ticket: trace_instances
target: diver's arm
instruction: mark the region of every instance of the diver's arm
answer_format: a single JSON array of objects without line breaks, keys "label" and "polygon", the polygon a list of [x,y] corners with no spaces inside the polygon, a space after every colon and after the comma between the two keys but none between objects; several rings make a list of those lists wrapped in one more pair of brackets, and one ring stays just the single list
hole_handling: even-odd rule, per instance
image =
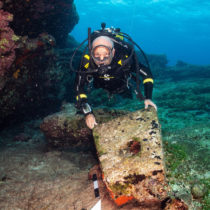
[{"label": "diver's arm", "polygon": [[76,78],[75,86],[76,100],[76,108],[80,109],[82,104],[82,103],[86,103],[87,101],[87,96],[84,90],[85,88],[85,75],[83,74],[77,73]]},{"label": "diver's arm", "polygon": [[139,64],[139,72],[143,80],[144,88],[144,94],[145,98],[144,101],[144,105],[145,109],[147,109],[149,105],[150,106],[154,107],[157,112],[157,107],[155,103],[152,101],[152,97],[153,83],[154,82],[151,70],[147,67],[141,64]]},{"label": "diver's arm", "polygon": [[85,115],[92,112],[92,111],[89,104],[88,103],[87,95],[85,92],[85,86],[86,86],[88,82],[87,81],[87,77],[86,79],[87,74],[83,72],[86,72],[89,65],[89,57],[90,56],[86,55],[82,58],[80,66],[76,75],[75,85],[76,101],[76,108],[78,109]]},{"label": "diver's arm", "polygon": [[145,99],[152,99],[153,83],[154,82],[152,74],[149,68],[141,64],[139,64],[139,72],[142,78],[144,87],[144,91]]},{"label": "diver's arm", "polygon": [[76,89],[76,108],[86,116],[89,114],[93,114],[91,107],[88,103],[88,98],[84,90],[85,84],[86,82],[84,80],[83,75],[78,75]]},{"label": "diver's arm", "polygon": [[95,117],[92,110],[90,106],[87,102],[87,95],[83,93],[79,93],[77,96],[77,109],[79,109],[85,116],[85,122],[88,128],[93,129],[95,125],[97,125]]},{"label": "diver's arm", "polygon": [[150,69],[141,64],[139,64],[140,70],[139,68],[140,75],[141,75],[143,79],[144,89],[145,101],[144,99],[145,109],[149,108],[147,107],[150,106],[151,106],[155,108],[155,110],[157,110],[157,106],[156,105],[152,100],[153,83],[154,82],[152,74]]},{"label": "diver's arm", "polygon": [[83,75],[77,74],[76,81],[76,101],[77,99],[76,108],[79,110],[83,113],[85,117],[85,121],[88,128],[93,129],[95,125],[97,125],[95,117],[89,104],[88,105],[87,96],[85,93],[84,89],[85,85],[85,81],[84,74]]},{"label": "diver's arm", "polygon": [[81,78],[80,76],[78,79],[78,84],[76,88],[77,92],[77,97],[76,95],[77,103],[77,109],[79,109],[85,116],[85,122],[88,128],[93,129],[95,125],[97,125],[95,117],[91,108],[87,101],[87,96],[84,92],[84,83],[82,82],[83,85],[82,86],[80,82]]},{"label": "diver's arm", "polygon": [[84,56],[83,61],[83,65],[81,65],[81,70],[80,68],[76,76],[75,89],[76,95],[76,99],[77,103],[76,104],[76,108],[82,112],[85,116],[85,121],[88,128],[93,129],[95,125],[97,125],[93,112],[89,104],[88,103],[88,98],[85,92],[85,87],[87,83],[86,76],[86,74],[84,73],[80,73],[86,71],[85,65],[87,65],[87,60]]},{"label": "diver's arm", "polygon": [[[138,61],[137,60],[136,56],[134,55],[130,61],[131,71],[135,76],[132,78],[137,81],[139,79],[140,81],[140,78],[137,78],[138,74],[137,76],[138,73],[142,80],[143,81],[144,89],[144,93],[145,99],[152,99],[153,83],[153,77],[151,71],[149,67],[147,67]],[[135,63],[138,62],[137,64]]]}]

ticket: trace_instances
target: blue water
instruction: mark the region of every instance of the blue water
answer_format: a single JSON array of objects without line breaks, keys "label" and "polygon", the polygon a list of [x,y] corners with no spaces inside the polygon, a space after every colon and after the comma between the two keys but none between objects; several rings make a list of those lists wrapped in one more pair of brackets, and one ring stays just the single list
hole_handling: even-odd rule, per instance
[{"label": "blue water", "polygon": [[75,0],[76,7],[80,18],[79,23],[75,27],[71,34],[80,42],[87,37],[87,28],[90,27],[94,30],[99,29],[101,22],[106,22],[108,27],[112,26],[116,27],[120,27],[122,31],[128,33],[143,49],[146,53],[153,54],[166,54],[170,65],[175,65],[178,59],[188,63],[202,65],[210,65],[210,1],[208,0],[136,0]]}]

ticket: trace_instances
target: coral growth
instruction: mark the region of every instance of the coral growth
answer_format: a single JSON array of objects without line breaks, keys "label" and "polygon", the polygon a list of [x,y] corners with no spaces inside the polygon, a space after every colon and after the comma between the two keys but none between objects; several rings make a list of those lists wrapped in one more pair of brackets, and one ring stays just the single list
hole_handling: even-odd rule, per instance
[{"label": "coral growth", "polygon": [[4,76],[5,72],[10,68],[14,61],[16,57],[15,54],[15,50],[17,47],[16,42],[19,38],[15,35],[13,30],[10,28],[9,23],[9,22],[13,21],[13,15],[10,13],[1,9],[4,3],[0,2],[0,45],[0,56],[1,60],[0,65],[0,76]]},{"label": "coral growth", "polygon": [[31,39],[27,36],[23,36],[19,44],[19,48],[23,50],[25,53],[29,53],[29,52],[38,50],[40,49],[45,50],[49,50],[56,45],[56,43],[55,38],[51,35],[47,33],[40,33],[37,38]]}]

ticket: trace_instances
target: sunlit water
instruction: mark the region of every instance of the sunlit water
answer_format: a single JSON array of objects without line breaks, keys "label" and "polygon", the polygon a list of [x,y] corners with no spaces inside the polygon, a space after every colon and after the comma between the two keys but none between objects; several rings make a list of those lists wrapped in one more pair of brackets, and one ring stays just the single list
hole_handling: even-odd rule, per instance
[{"label": "sunlit water", "polygon": [[210,64],[210,58],[209,54],[210,48],[210,12],[209,14],[210,4],[208,0],[196,1],[198,0],[177,0],[173,1],[161,0],[94,0],[90,1],[86,0],[76,0],[75,3],[80,17],[79,24],[74,29],[72,33],[78,41],[81,41],[87,37],[87,28],[90,27],[95,30],[100,28],[100,23],[103,22],[107,23],[107,27],[120,27],[123,32],[129,33],[134,40],[144,49],[146,53],[153,54],[166,54],[171,65],[176,63],[177,60],[181,60],[193,64],[198,64],[203,65]]}]

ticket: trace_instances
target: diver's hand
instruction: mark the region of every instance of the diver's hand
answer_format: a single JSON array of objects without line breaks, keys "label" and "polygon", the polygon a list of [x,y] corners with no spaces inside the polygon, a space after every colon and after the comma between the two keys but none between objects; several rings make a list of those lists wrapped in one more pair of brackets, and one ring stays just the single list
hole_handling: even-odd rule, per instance
[{"label": "diver's hand", "polygon": [[88,128],[93,129],[95,125],[97,125],[95,118],[93,114],[88,114],[85,118],[86,124]]},{"label": "diver's hand", "polygon": [[157,107],[156,104],[155,104],[149,99],[145,99],[144,101],[145,107],[145,109],[147,109],[149,105],[155,108],[156,112],[157,111]]}]

